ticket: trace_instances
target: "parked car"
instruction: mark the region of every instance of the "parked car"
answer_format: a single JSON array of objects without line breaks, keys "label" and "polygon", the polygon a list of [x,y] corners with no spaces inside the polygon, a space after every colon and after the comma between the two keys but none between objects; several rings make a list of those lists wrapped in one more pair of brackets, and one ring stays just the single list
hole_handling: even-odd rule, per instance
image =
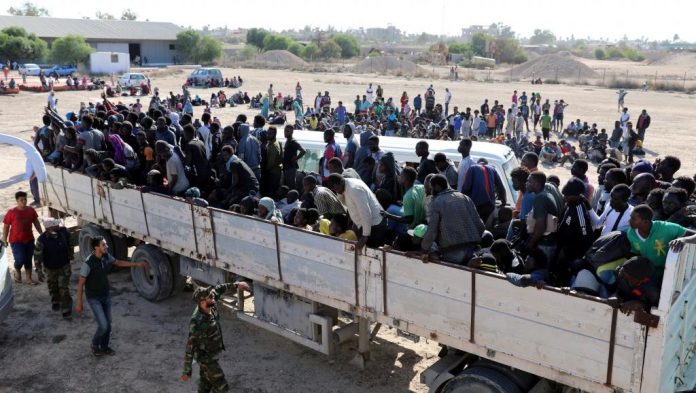
[{"label": "parked car", "polygon": [[147,84],[148,78],[144,74],[140,73],[125,73],[119,78],[118,82],[121,86],[126,87],[139,87],[143,83]]},{"label": "parked car", "polygon": [[192,72],[188,78],[188,83],[195,86],[222,86],[224,82],[220,69],[216,68],[198,68]]},{"label": "parked car", "polygon": [[14,304],[13,287],[13,280],[10,273],[6,248],[0,245],[0,321],[4,320],[10,312]]},{"label": "parked car", "polygon": [[70,76],[77,71],[77,68],[73,66],[66,66],[57,65],[43,70],[44,74],[55,78],[57,77]]},{"label": "parked car", "polygon": [[19,73],[22,74],[29,76],[36,76],[40,75],[41,71],[41,68],[36,64],[31,63],[27,63],[19,67]]}]

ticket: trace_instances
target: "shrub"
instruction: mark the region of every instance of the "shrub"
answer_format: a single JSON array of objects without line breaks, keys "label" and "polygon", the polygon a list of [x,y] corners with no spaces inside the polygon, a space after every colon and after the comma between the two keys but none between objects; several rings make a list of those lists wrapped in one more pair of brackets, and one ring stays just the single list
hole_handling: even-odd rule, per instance
[{"label": "shrub", "polygon": [[596,48],[598,49],[595,49],[594,54],[595,58],[599,60],[605,60],[606,58],[606,54],[604,50],[600,48]]},{"label": "shrub", "polygon": [[84,37],[75,35],[69,35],[56,39],[52,44],[49,57],[52,62],[63,64],[73,64],[84,63],[89,60],[89,55],[95,50],[90,45],[86,43]]}]

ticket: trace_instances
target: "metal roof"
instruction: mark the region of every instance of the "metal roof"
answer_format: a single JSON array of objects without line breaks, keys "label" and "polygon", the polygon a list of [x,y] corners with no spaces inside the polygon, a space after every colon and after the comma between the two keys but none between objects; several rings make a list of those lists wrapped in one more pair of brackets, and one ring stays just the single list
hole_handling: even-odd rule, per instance
[{"label": "metal roof", "polygon": [[156,22],[86,19],[75,19],[25,16],[12,16],[0,15],[0,29],[12,26],[22,27],[30,33],[35,33],[39,38],[52,39],[62,37],[70,34],[83,36],[87,40],[96,41],[117,40],[121,41],[128,40],[138,41],[147,40],[176,40],[176,34],[183,30],[178,26],[169,22]]}]

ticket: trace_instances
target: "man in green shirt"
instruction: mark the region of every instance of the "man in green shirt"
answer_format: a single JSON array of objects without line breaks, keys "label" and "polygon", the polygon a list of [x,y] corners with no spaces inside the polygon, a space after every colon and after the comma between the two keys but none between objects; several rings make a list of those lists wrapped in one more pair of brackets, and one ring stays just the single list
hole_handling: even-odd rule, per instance
[{"label": "man in green shirt", "polygon": [[103,236],[96,236],[89,241],[92,253],[82,265],[78,282],[76,312],[80,314],[83,310],[83,292],[85,292],[87,300],[93,313],[98,326],[92,341],[92,352],[94,356],[114,355],[115,351],[109,347],[109,342],[111,330],[111,297],[109,291],[109,284],[107,275],[112,265],[122,267],[136,267],[147,268],[146,261],[130,262],[117,260],[107,252],[108,246]]},{"label": "man in green shirt", "polygon": [[551,117],[549,114],[548,110],[545,110],[540,120],[543,137],[544,140],[548,141],[550,138],[551,121],[552,121]]},{"label": "man in green shirt", "polygon": [[662,281],[667,255],[670,245],[677,251],[678,245],[684,242],[693,242],[696,238],[692,236],[682,239],[686,234],[692,235],[696,233],[677,224],[664,221],[653,220],[653,210],[647,205],[639,205],[634,208],[629,221],[630,228],[627,232],[627,236],[633,252],[649,259],[653,265],[653,270],[652,279],[659,283]]},{"label": "man in green shirt", "polygon": [[400,217],[389,213],[385,211],[380,212],[383,216],[398,223],[407,224],[410,230],[425,222],[425,212],[424,208],[425,190],[424,185],[420,184],[415,184],[417,176],[416,170],[411,167],[407,167],[402,170],[399,178],[399,182],[406,191],[403,196],[403,216]]}]

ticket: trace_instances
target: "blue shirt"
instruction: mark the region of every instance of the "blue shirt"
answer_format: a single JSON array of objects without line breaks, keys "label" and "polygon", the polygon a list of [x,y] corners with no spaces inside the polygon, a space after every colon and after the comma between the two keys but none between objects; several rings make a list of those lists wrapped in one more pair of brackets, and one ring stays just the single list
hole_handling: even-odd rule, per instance
[{"label": "blue shirt", "polygon": [[519,219],[523,221],[526,220],[526,216],[532,209],[534,205],[535,193],[531,192],[525,192],[522,198],[522,202],[520,210]]},{"label": "blue shirt", "polygon": [[[406,234],[408,229],[408,225],[396,222],[392,220],[387,220],[387,225],[388,229],[398,234]],[[388,207],[387,212],[396,216],[403,217],[403,208],[397,205],[393,204]]]},{"label": "blue shirt", "polygon": [[346,112],[346,108],[345,107],[341,105],[342,106],[338,106],[335,111],[337,118],[340,122],[343,122],[345,119]]}]

